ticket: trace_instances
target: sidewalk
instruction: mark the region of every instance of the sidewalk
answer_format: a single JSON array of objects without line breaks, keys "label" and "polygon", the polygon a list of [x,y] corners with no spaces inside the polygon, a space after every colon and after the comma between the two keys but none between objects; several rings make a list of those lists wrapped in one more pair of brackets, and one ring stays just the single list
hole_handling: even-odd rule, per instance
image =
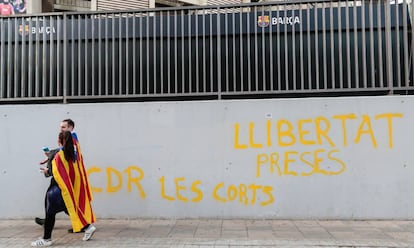
[{"label": "sidewalk", "polygon": [[[62,218],[57,220],[53,235],[53,247],[163,247],[193,247],[206,248],[221,247],[303,247],[307,248],[316,247],[414,247],[414,221],[367,221],[325,220],[248,220],[196,219],[173,220],[155,219],[135,219],[129,220],[101,219],[95,224],[97,231],[90,241],[82,241],[83,234],[69,234],[70,223],[68,219]],[[30,243],[43,234],[43,229],[31,220],[0,220],[0,247],[30,247]]]}]

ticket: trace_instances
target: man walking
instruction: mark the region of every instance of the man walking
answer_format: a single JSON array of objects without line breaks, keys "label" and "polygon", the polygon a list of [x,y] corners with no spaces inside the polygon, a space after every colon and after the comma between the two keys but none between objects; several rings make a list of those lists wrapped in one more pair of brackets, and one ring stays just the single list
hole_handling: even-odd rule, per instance
[{"label": "man walking", "polygon": [[[71,132],[73,142],[74,146],[75,156],[81,173],[81,179],[84,183],[84,188],[80,190],[86,194],[87,199],[92,200],[92,195],[91,193],[87,176],[83,161],[83,156],[81,152],[79,141],[77,135],[74,131],[75,124],[73,120],[69,119],[64,119],[60,124],[60,131],[63,132],[67,131]],[[96,229],[92,224],[95,220],[95,217],[93,213],[89,202],[85,202],[90,210],[89,220],[87,221],[88,225],[83,228],[79,230],[75,230],[75,232],[85,232],[84,240],[89,240],[92,236]],[[47,160],[40,162],[43,163],[48,162],[48,167],[42,172],[47,176],[52,174],[50,170],[51,166],[51,162],[54,158],[54,154],[55,154],[61,149],[57,148],[45,154],[49,157]],[[40,225],[44,225],[46,219],[43,219],[36,217],[35,222]],[[69,214],[72,220],[77,217],[73,217],[74,213],[72,210],[72,214],[67,212],[65,213]],[[70,232],[74,232],[73,228],[68,230]],[[74,206],[83,208],[84,206]],[[72,205],[77,203],[73,203],[69,203]],[[69,208],[70,211],[74,208]],[[73,188],[69,190],[74,190]]]}]

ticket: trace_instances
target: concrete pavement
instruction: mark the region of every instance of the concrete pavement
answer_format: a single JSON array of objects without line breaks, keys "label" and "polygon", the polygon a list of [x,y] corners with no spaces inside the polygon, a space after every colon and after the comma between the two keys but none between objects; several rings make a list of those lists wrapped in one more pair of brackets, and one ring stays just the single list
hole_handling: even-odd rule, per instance
[{"label": "concrete pavement", "polygon": [[[361,221],[339,220],[254,220],[224,219],[179,219],[175,220],[167,219],[99,219],[95,225],[97,230],[91,241],[82,241],[83,234],[71,234],[66,231],[70,228],[70,221],[66,218],[62,217],[57,220],[53,235],[53,247],[159,247],[163,248],[170,247],[224,248],[229,247],[303,247],[307,248],[316,247],[414,247],[414,221]],[[0,247],[30,247],[30,243],[42,234],[43,229],[31,219],[25,220],[0,220]]]}]

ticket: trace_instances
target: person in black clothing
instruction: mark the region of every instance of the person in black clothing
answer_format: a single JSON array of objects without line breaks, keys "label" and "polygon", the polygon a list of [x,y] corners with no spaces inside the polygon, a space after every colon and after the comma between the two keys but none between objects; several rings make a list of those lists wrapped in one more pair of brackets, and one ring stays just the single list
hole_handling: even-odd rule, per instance
[{"label": "person in black clothing", "polygon": [[40,169],[45,175],[47,177],[51,177],[51,181],[46,193],[45,202],[45,207],[46,217],[43,223],[44,229],[44,233],[43,237],[31,243],[31,246],[48,246],[52,245],[51,237],[55,222],[55,218],[56,214],[63,211],[66,213],[68,213],[63,199],[61,193],[61,191],[53,177],[52,168],[52,161],[57,153],[62,149],[65,149],[65,154],[73,154],[68,159],[74,160],[73,144],[71,138],[69,142],[66,142],[65,147],[62,147],[63,139],[63,133],[60,133],[58,141],[59,147],[50,152],[47,162],[48,164],[46,168]]},{"label": "person in black clothing", "polygon": [[[31,243],[31,246],[39,247],[42,246],[52,246],[52,233],[56,219],[56,214],[63,211],[68,213],[62,194],[63,190],[67,190],[65,182],[62,183],[62,177],[61,170],[66,170],[64,163],[67,163],[71,168],[64,172],[63,173],[66,179],[71,180],[69,174],[70,169],[77,170],[77,156],[75,152],[74,140],[71,131],[64,131],[59,134],[58,143],[60,148],[51,161],[51,166],[47,169],[43,170],[52,177],[51,182],[46,194],[46,217],[44,223],[44,233],[42,237]],[[86,241],[90,240],[97,228],[91,224],[94,222],[93,213],[92,214],[92,221],[85,224],[82,229],[85,230],[85,235],[82,240]],[[76,181],[71,181],[70,185],[76,184]],[[72,218],[72,225],[75,229],[74,221]],[[60,179],[56,182],[55,177]],[[81,176],[77,173],[77,177]]]},{"label": "person in black clothing", "polygon": [[[52,175],[52,161],[55,156],[58,151],[59,153],[60,148],[57,148],[49,151],[45,151],[46,156],[47,154],[47,159],[44,160],[39,163],[42,164],[47,164],[46,167],[42,168],[40,168],[40,172],[44,174],[45,177],[51,177]],[[44,225],[45,221],[46,220],[38,217],[36,217],[35,220],[36,223],[42,226]],[[48,188],[46,192],[47,192],[50,191],[49,190],[56,182],[55,183],[52,177],[50,185]],[[45,199],[45,211],[47,207],[47,193],[46,194]]]},{"label": "person in black clothing", "polygon": [[[45,177],[49,177],[52,175],[51,170],[51,163],[57,152],[59,152],[60,148],[57,148],[49,151],[45,151],[45,155],[48,157],[46,159],[40,162],[40,164],[47,164],[46,168],[41,168],[41,172],[44,173]],[[69,119],[64,119],[60,124],[60,131],[70,131],[72,132],[75,126],[75,124],[73,120]],[[35,222],[39,225],[43,226],[46,220],[41,218],[37,217],[35,218]],[[68,229],[68,233],[73,233],[73,229]],[[46,194],[45,201],[45,210],[47,205],[46,201],[47,197],[47,196]],[[79,231],[84,233],[84,230]],[[64,213],[68,214],[66,211]]]}]

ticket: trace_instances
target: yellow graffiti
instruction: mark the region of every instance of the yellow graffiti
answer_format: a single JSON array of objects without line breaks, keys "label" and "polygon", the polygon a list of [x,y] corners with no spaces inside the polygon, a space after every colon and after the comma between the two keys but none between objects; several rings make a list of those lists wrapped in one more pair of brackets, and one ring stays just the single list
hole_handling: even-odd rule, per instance
[{"label": "yellow graffiti", "polygon": [[[236,202],[245,205],[256,205],[265,206],[274,203],[273,188],[272,186],[252,184],[229,185],[225,188],[225,183],[223,182],[213,185],[214,188],[212,198],[221,203]],[[132,191],[135,184],[141,198],[145,199],[146,195],[141,183],[144,177],[144,171],[140,168],[136,166],[130,166],[122,171],[112,167],[108,167],[104,170],[95,165],[87,170],[87,175],[93,178],[102,174],[106,176],[106,192],[112,194],[119,192],[124,185],[125,173],[126,175],[128,193]],[[161,176],[158,180],[160,184],[160,194],[162,199],[173,202],[178,201],[187,203],[190,202],[197,203],[202,201],[204,197],[204,193],[201,189],[202,184],[201,180],[188,181],[185,177],[176,177],[171,180],[167,180],[165,176]],[[103,193],[103,187],[91,187],[92,191],[96,193]],[[173,189],[167,187],[167,185],[172,185]],[[260,198],[260,202],[256,201]]]},{"label": "yellow graffiti", "polygon": [[164,176],[162,176],[159,180],[159,181],[161,185],[161,194],[162,198],[169,201],[173,201],[178,200],[184,202],[188,202],[188,198],[184,196],[181,192],[183,191],[186,192],[188,191],[195,194],[195,197],[190,200],[193,202],[198,202],[202,200],[203,198],[203,193],[197,186],[201,184],[200,180],[193,181],[191,184],[190,190],[186,189],[188,188],[181,183],[186,183],[186,179],[183,177],[174,179],[175,192],[175,196],[171,196],[167,195],[166,190],[166,180]]},{"label": "yellow graffiti", "polygon": [[333,116],[333,119],[337,119],[341,121],[341,126],[343,138],[343,143],[342,143],[345,148],[347,145],[347,120],[353,120],[357,119],[357,116],[354,114],[348,114],[346,115],[337,115]]},{"label": "yellow graffiti", "polygon": [[393,125],[392,118],[402,118],[403,116],[403,114],[399,113],[384,113],[386,114],[382,114],[375,116],[375,118],[376,120],[385,118],[387,121],[388,131],[389,139],[388,137],[389,143],[389,147],[392,148],[393,146]]},{"label": "yellow graffiti", "polygon": [[[93,173],[100,173],[102,170],[98,167],[92,167],[88,169],[87,172],[88,177]],[[94,187],[90,186],[92,192],[94,192],[98,193],[102,192],[102,188]]]},{"label": "yellow graffiti", "polygon": [[272,141],[271,134],[270,136],[272,124],[270,120],[268,120],[267,123],[267,146],[270,147],[272,146]]},{"label": "yellow graffiti", "polygon": [[221,197],[218,193],[218,189],[224,187],[224,182],[220,182],[222,183],[217,184],[213,192],[213,198],[220,202],[225,203],[226,201],[226,199]]},{"label": "yellow graffiti", "polygon": [[249,147],[245,144],[239,144],[239,131],[240,125],[236,123],[235,126],[235,142],[234,147],[237,149],[246,149]]},{"label": "yellow graffiti", "polygon": [[[107,176],[108,180],[107,187],[107,192],[112,193],[119,191],[122,187],[122,173],[117,170],[113,168],[109,167],[108,167],[106,171]],[[118,184],[114,186],[113,180],[112,179],[112,175],[115,175],[117,178]]]},{"label": "yellow graffiti", "polygon": [[254,123],[249,123],[249,129],[250,137],[249,135],[250,146],[253,148],[262,148],[263,146],[263,144],[257,143],[255,143],[254,139],[254,135],[252,135],[252,134],[254,130]]},{"label": "yellow graffiti", "polygon": [[355,144],[357,144],[361,141],[360,140],[362,134],[368,134],[371,139],[373,147],[377,148],[377,144],[372,127],[371,121],[368,115],[363,115],[362,118],[363,119],[359,126],[355,140]]},{"label": "yellow graffiti", "polygon": [[312,119],[300,119],[298,122],[298,132],[300,143],[304,145],[312,145],[316,144],[316,142],[315,140],[307,139],[306,136],[312,135],[311,130],[305,128],[305,124],[307,126],[312,124]]},{"label": "yellow graffiti", "polygon": [[259,185],[253,183],[248,186],[244,184],[234,185],[230,185],[226,188],[224,182],[219,182],[214,188],[212,195],[215,200],[222,203],[233,202],[237,200],[240,203],[244,205],[256,205],[256,198],[262,199],[263,196],[268,198],[266,198],[260,202],[260,206],[265,206],[274,203],[274,197],[272,193],[273,187],[269,186],[265,186]]},{"label": "yellow graffiti", "polygon": [[192,202],[200,202],[203,198],[203,192],[196,186],[201,184],[201,181],[199,180],[197,180],[192,183],[191,188],[192,192],[195,192],[197,196],[192,199]]},{"label": "yellow graffiti", "polygon": [[[127,180],[128,182],[128,192],[131,192],[132,190],[132,183],[134,183],[138,189],[139,193],[140,191],[141,198],[145,198],[146,197],[145,192],[140,182],[144,177],[144,172],[141,168],[134,166],[129,166],[128,168],[124,170],[124,174],[125,172],[128,176]],[[137,171],[139,175],[138,177],[133,177],[132,175],[133,171]]]},{"label": "yellow graffiti", "polygon": [[[278,146],[280,147],[284,147],[293,145],[296,143],[296,139],[294,134],[292,132],[294,128],[292,123],[290,121],[283,119],[282,119],[277,122],[278,142]],[[283,127],[285,126],[286,128]],[[286,140],[287,138],[287,142]]]},{"label": "yellow graffiti", "polygon": [[279,176],[282,176],[282,171],[278,163],[279,159],[279,153],[275,152],[274,152],[270,154],[259,154],[258,153],[256,162],[257,166],[256,173],[256,177],[260,177],[261,175],[261,171],[260,167],[261,165],[269,163],[269,171],[272,175],[274,171],[274,168],[276,168]]},{"label": "yellow graffiti", "polygon": [[161,184],[161,194],[162,198],[170,201],[174,201],[176,199],[173,197],[171,197],[166,194],[165,185],[165,178],[163,175],[159,180]]},{"label": "yellow graffiti", "polygon": [[[323,144],[322,139],[323,136],[330,145],[331,147],[335,147],[335,145],[331,138],[329,136],[328,132],[330,131],[331,125],[328,119],[320,116],[320,117],[315,118],[315,123],[316,133],[318,141],[318,145],[322,145]],[[323,122],[325,124],[325,128],[323,130],[322,126]]]},{"label": "yellow graffiti", "polygon": [[188,202],[188,199],[180,194],[180,191],[185,191],[188,189],[184,186],[180,185],[179,181],[185,181],[185,178],[181,177],[183,178],[175,178],[174,182],[175,182],[176,195],[178,199],[179,200],[184,202]]},{"label": "yellow graffiti", "polygon": [[273,189],[273,187],[266,185],[268,186],[264,186],[262,190],[263,193],[268,196],[268,200],[267,201],[263,201],[259,204],[262,206],[266,206],[271,204],[274,203],[274,198],[272,193]]},{"label": "yellow graffiti", "polygon": [[[287,119],[279,119],[275,121],[267,120],[264,127],[266,137],[264,138],[257,135],[263,127],[252,121],[248,122],[247,135],[247,140],[243,134],[243,126],[239,123],[234,123],[234,142],[233,147],[236,149],[260,149],[266,147],[273,147],[276,139],[278,147],[290,147],[298,144],[306,146],[325,145],[334,148],[341,144],[344,148],[348,145],[348,141],[352,140],[355,144],[359,144],[363,138],[367,138],[375,149],[377,146],[377,137],[380,132],[387,132],[388,143],[389,148],[393,148],[393,123],[395,118],[403,118],[403,114],[399,113],[384,113],[372,116],[366,114],[359,116],[353,113],[337,115],[330,117],[318,116],[314,118],[300,119],[295,123]],[[387,126],[386,130],[375,130],[373,123],[385,120]],[[333,126],[337,127],[342,135],[338,141],[332,138]],[[349,137],[349,128],[355,126],[359,126],[354,137]]]},{"label": "yellow graffiti", "polygon": [[[317,149],[313,151],[307,151],[300,153],[296,151],[287,151],[283,153],[274,152],[269,154],[263,153],[257,155],[256,164],[256,177],[261,177],[263,167],[268,167],[269,174],[273,174],[276,169],[279,176],[286,175],[299,176],[309,176],[314,174],[333,175],[337,175],[342,173],[346,170],[346,165],[342,160],[334,155],[340,151],[338,149],[327,151],[324,149]],[[299,170],[298,172],[292,169],[293,166]]]},{"label": "yellow graffiti", "polygon": [[[144,190],[140,182],[144,177],[144,171],[140,168],[136,166],[130,166],[123,171],[127,176],[127,184],[128,192],[132,192],[132,184],[135,184],[142,199],[146,199],[146,195]],[[109,193],[115,193],[121,190],[123,183],[123,177],[120,171],[116,169],[111,167],[107,167],[106,170],[107,185],[106,191]],[[92,177],[92,173],[93,174],[101,173],[103,171],[99,167],[93,166],[87,170],[88,177]],[[91,191],[98,193],[102,192],[102,187],[91,187]],[[138,173],[138,177],[133,177],[133,173],[134,171]],[[113,179],[116,178],[116,180]]]}]

